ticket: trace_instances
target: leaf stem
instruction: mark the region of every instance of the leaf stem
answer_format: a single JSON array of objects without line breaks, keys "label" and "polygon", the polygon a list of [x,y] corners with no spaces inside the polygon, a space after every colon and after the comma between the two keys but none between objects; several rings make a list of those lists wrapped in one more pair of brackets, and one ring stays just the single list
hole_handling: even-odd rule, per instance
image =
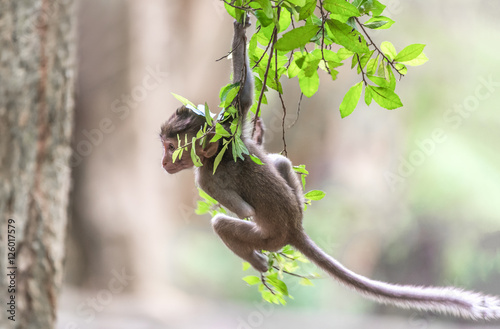
[{"label": "leaf stem", "polygon": [[383,57],[400,76],[400,78],[404,75],[395,67],[393,59],[392,61],[379,49],[366,30],[363,25],[360,21],[359,18],[356,17],[355,19],[357,23],[360,27],[364,34],[368,39],[371,45],[376,49],[379,54],[383,56]]},{"label": "leaf stem", "polygon": [[266,279],[263,273],[261,273],[261,281],[264,286],[274,295],[276,295],[276,294],[271,287],[267,284]]}]

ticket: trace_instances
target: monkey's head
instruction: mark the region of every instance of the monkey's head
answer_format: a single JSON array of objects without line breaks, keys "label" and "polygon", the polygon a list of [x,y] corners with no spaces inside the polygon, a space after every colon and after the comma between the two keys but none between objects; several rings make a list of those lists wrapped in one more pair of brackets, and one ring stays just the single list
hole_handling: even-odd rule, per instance
[{"label": "monkey's head", "polygon": [[[197,114],[185,106],[178,108],[174,114],[162,125],[160,135],[161,141],[163,145],[163,153],[162,166],[169,174],[173,174],[185,169],[190,168],[194,165],[189,152],[193,145],[188,146],[189,150],[182,153],[182,157],[173,162],[172,157],[175,150],[182,145],[178,145],[178,141],[184,141],[186,135],[189,142],[193,136],[196,136],[197,132],[202,128],[206,121],[205,117]],[[196,143],[196,153],[203,164],[205,159],[213,157],[217,152],[219,142],[209,143],[204,147]]]}]

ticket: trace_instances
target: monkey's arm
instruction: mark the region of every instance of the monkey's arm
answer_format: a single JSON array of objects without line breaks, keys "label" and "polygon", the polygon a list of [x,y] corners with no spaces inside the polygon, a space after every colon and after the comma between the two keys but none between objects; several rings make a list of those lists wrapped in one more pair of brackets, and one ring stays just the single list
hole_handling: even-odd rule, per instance
[{"label": "monkey's arm", "polygon": [[237,192],[231,189],[210,188],[210,186],[205,187],[201,186],[205,191],[222,205],[242,219],[247,218],[254,216],[255,212],[254,208],[245,201],[241,197]]},{"label": "monkey's arm", "polygon": [[241,18],[245,21],[241,23],[235,20],[234,25],[234,33],[232,45],[233,71],[233,82],[240,82],[241,89],[240,96],[241,114],[243,119],[245,119],[247,113],[253,102],[253,88],[254,86],[252,72],[249,66],[248,57],[246,49],[246,43],[247,39],[245,33],[246,28],[250,26],[249,17],[245,15]]}]

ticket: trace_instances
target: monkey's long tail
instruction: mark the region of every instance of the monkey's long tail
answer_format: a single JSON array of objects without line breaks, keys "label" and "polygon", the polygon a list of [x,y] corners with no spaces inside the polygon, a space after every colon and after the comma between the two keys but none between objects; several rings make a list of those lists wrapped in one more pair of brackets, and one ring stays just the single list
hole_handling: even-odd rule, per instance
[{"label": "monkey's long tail", "polygon": [[302,237],[296,240],[295,247],[318,266],[346,286],[359,292],[370,299],[404,308],[412,308],[450,314],[476,320],[481,319],[487,320],[500,319],[500,301],[495,297],[481,294],[452,287],[422,287],[391,284],[379,281],[372,280],[357,274],[345,267],[332,257],[327,254],[320,248],[304,233]]}]

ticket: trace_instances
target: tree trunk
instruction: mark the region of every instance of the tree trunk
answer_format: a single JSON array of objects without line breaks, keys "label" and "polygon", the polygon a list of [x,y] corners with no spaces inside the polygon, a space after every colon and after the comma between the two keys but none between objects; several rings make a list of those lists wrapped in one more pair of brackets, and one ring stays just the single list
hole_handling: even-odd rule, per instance
[{"label": "tree trunk", "polygon": [[0,0],[0,213],[0,273],[1,327],[20,328],[54,328],[57,296],[62,282],[65,234],[68,212],[68,194],[70,187],[70,142],[73,130],[74,78],[75,73],[74,18],[74,0],[51,1],[47,0]]}]

